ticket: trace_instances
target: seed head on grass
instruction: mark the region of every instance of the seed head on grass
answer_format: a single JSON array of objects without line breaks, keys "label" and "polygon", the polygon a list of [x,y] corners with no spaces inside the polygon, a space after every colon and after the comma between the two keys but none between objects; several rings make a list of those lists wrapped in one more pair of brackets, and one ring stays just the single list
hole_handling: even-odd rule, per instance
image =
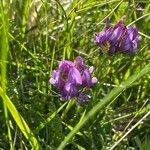
[{"label": "seed head on grass", "polygon": [[99,46],[104,49],[108,48],[108,54],[112,55],[118,52],[130,54],[135,53],[137,50],[138,40],[139,42],[138,29],[135,27],[127,27],[124,25],[124,21],[126,17],[124,16],[113,26],[111,26],[109,22],[109,19],[105,20],[106,24],[104,31],[102,31],[98,33],[95,34],[95,43]]},{"label": "seed head on grass", "polygon": [[84,93],[87,90],[97,82],[97,78],[96,77],[92,77],[91,75],[94,69],[94,67],[93,66],[89,67],[86,67],[81,56],[77,56],[76,58],[76,62],[75,63],[71,61],[67,60],[65,60],[61,61],[58,67],[58,69],[53,71],[52,76],[49,81],[49,82],[57,88],[60,92],[61,96],[63,100],[69,100],[75,97],[77,98],[77,102],[80,103],[85,102],[90,100],[90,96]]}]

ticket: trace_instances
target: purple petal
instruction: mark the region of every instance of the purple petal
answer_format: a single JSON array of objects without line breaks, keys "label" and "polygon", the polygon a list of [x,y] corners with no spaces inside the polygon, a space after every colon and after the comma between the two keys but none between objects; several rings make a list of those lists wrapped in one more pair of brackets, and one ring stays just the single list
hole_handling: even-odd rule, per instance
[{"label": "purple petal", "polygon": [[112,34],[109,39],[110,41],[111,42],[116,43],[120,40],[121,40],[122,37],[125,31],[125,28],[123,27],[119,27],[115,29],[112,33]]},{"label": "purple petal", "polygon": [[82,81],[82,85],[85,86],[91,86],[91,77],[89,71],[87,69],[83,72]]},{"label": "purple petal", "polygon": [[120,20],[119,19],[118,23],[115,24],[113,28],[115,29],[119,27],[119,26],[122,27],[124,26],[124,21],[126,17],[127,16],[122,16]]},{"label": "purple petal", "polygon": [[58,78],[59,78],[56,70],[55,69],[52,73],[52,78],[50,78],[49,82],[51,83],[49,84],[56,85],[57,81],[58,83]]},{"label": "purple petal", "polygon": [[106,24],[105,27],[105,31],[109,29],[111,26],[110,27],[110,22],[109,18],[105,18],[107,19],[103,22]]},{"label": "purple petal", "polygon": [[81,56],[77,56],[76,59],[76,67],[81,73],[85,68],[84,63],[82,57]]},{"label": "purple petal", "polygon": [[60,76],[60,72],[59,72],[55,70],[52,72],[52,78],[50,78],[49,82],[54,85],[58,85],[57,84],[59,81]]},{"label": "purple petal", "polygon": [[68,74],[71,68],[75,66],[75,64],[71,61],[64,60],[60,62],[59,66],[59,70],[65,74],[65,75],[69,75]]},{"label": "purple petal", "polygon": [[89,69],[88,69],[90,74],[93,72],[94,68],[93,66],[90,66]]},{"label": "purple petal", "polygon": [[93,77],[91,80],[92,85],[93,84],[97,83],[97,81],[98,81],[96,77]]},{"label": "purple petal", "polygon": [[81,56],[77,56],[76,59],[76,63],[81,65],[85,65],[84,64],[83,60]]},{"label": "purple petal", "polygon": [[108,31],[103,31],[95,35],[95,43],[101,46],[101,45],[106,43],[108,41],[110,34],[110,32]]},{"label": "purple petal", "polygon": [[67,82],[64,87],[64,88],[61,93],[63,99],[69,100],[70,99],[76,96],[77,94],[77,87],[75,85],[68,82]]},{"label": "purple petal", "polygon": [[106,40],[106,36],[105,31],[103,31],[95,35],[95,43],[98,44],[103,44]]},{"label": "purple petal", "polygon": [[80,104],[84,102],[88,102],[89,101],[91,97],[89,95],[85,95],[87,94],[81,92],[77,98],[77,102]]},{"label": "purple petal", "polygon": [[117,44],[113,44],[115,45],[111,44],[109,48],[108,53],[110,55],[112,55],[118,51],[118,48]]},{"label": "purple petal", "polygon": [[74,67],[70,69],[68,76],[68,82],[76,84],[80,84],[81,86],[82,82],[82,78],[80,72]]},{"label": "purple petal", "polygon": [[130,39],[133,40],[137,39],[138,37],[138,29],[135,27],[128,27],[127,31],[127,35],[128,34]]},{"label": "purple petal", "polygon": [[131,53],[135,53],[137,50],[137,41],[136,40],[132,41],[129,37],[128,34],[122,41],[121,46],[121,50],[122,52]]},{"label": "purple petal", "polygon": [[50,81],[49,79],[50,84],[55,85],[56,84],[56,80],[54,78],[50,78]]},{"label": "purple petal", "polygon": [[60,71],[58,71],[54,70],[52,74],[52,78],[50,78],[49,82],[53,85],[58,89],[59,89],[63,88],[65,83],[64,82],[62,78],[61,79],[61,75]]}]

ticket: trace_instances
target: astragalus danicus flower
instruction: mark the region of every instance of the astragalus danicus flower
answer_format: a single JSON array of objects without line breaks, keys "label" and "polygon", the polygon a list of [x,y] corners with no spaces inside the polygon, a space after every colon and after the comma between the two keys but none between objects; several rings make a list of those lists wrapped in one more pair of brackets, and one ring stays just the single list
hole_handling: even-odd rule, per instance
[{"label": "astragalus danicus flower", "polygon": [[108,18],[106,21],[106,25],[103,32],[102,30],[101,32],[95,34],[95,43],[103,49],[107,49],[107,53],[111,55],[116,53],[118,52],[131,54],[136,52],[137,50],[137,46],[139,39],[138,33],[138,29],[135,27],[128,27],[124,25],[124,21],[126,17],[124,15],[119,21],[118,23],[113,26],[110,25],[109,20]]},{"label": "astragalus danicus flower", "polygon": [[52,76],[49,81],[49,82],[57,88],[60,92],[63,101],[64,100],[69,100],[75,97],[76,97],[78,103],[80,103],[91,100],[90,99],[90,96],[85,93],[87,89],[91,88],[97,81],[97,79],[96,77],[92,77],[91,75],[94,69],[94,67],[93,66],[89,67],[86,67],[81,56],[77,56],[76,59],[75,63],[71,61],[67,60],[65,60],[61,61],[58,67],[58,69],[53,71]]}]

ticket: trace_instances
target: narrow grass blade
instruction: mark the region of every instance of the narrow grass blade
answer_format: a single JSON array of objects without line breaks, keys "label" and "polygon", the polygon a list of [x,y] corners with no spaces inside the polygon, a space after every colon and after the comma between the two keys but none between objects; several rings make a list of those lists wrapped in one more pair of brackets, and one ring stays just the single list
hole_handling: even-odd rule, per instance
[{"label": "narrow grass blade", "polygon": [[99,22],[95,25],[98,26],[100,24],[107,18],[120,6],[123,1],[124,0],[121,0],[112,10],[110,13]]},{"label": "narrow grass blade", "polygon": [[150,36],[147,35],[141,32],[139,32],[140,35],[145,37],[146,38],[150,40]]},{"label": "narrow grass blade", "polygon": [[0,96],[2,97],[3,101],[5,101],[6,104],[8,109],[13,117],[16,123],[20,129],[21,131],[24,135],[33,148],[34,149],[40,150],[38,149],[40,149],[40,145],[37,140],[33,133],[32,132],[23,118],[19,113],[14,105],[9,98],[4,92],[2,88],[0,86]]},{"label": "narrow grass blade", "polygon": [[[9,22],[8,24],[9,14],[8,16],[9,12],[9,8],[8,10],[9,3],[8,0],[5,4],[5,9],[4,6],[4,2],[0,1],[0,21],[2,24],[0,32],[1,39],[0,44],[0,59],[2,62],[0,68],[1,69],[0,72],[0,76],[1,80],[0,83],[5,93],[7,85],[7,63],[6,63],[8,55],[9,45],[8,36]],[[8,137],[10,145],[10,149],[12,150],[13,148],[12,137],[11,133],[9,117],[7,107],[5,101],[3,101],[4,114],[6,122],[8,134]]]},{"label": "narrow grass blade", "polygon": [[129,24],[128,23],[128,27],[132,25],[138,21],[145,17],[150,16],[150,13],[148,13],[138,18]]},{"label": "narrow grass blade", "polygon": [[128,131],[115,143],[110,149],[111,150],[115,149],[115,148],[126,136],[140,124],[144,119],[150,115],[150,111],[144,115],[133,127],[132,125],[132,128]]},{"label": "narrow grass blade", "polygon": [[40,125],[35,129],[34,133],[37,133],[47,125],[59,112],[66,106],[67,102],[63,104],[60,108],[47,118],[44,122],[40,123]]}]

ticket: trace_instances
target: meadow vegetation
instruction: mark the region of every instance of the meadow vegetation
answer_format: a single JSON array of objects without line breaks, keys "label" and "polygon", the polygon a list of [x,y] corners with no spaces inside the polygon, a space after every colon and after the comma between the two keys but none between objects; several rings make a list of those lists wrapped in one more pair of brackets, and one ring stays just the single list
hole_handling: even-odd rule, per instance
[{"label": "meadow vegetation", "polygon": [[[51,150],[61,149],[72,150],[111,150],[115,149],[120,150],[150,150],[150,65],[150,0],[1,0],[0,3],[0,134],[0,150],[17,149],[24,150],[33,149],[38,150],[42,149]],[[93,76],[97,78],[98,82],[91,87],[86,93],[90,93],[91,99],[87,102],[80,104],[73,98],[67,101],[62,101],[58,89],[49,83],[53,70],[57,68],[60,62],[64,59],[74,61],[77,56],[81,56],[87,67],[94,66]],[[110,24],[115,25],[123,15],[126,15],[125,24],[127,27],[134,26],[138,28],[140,38],[137,52],[133,54],[116,53],[115,55],[109,55],[107,46],[102,48],[96,45],[94,41],[94,35],[104,29],[106,18],[110,18]]]}]

